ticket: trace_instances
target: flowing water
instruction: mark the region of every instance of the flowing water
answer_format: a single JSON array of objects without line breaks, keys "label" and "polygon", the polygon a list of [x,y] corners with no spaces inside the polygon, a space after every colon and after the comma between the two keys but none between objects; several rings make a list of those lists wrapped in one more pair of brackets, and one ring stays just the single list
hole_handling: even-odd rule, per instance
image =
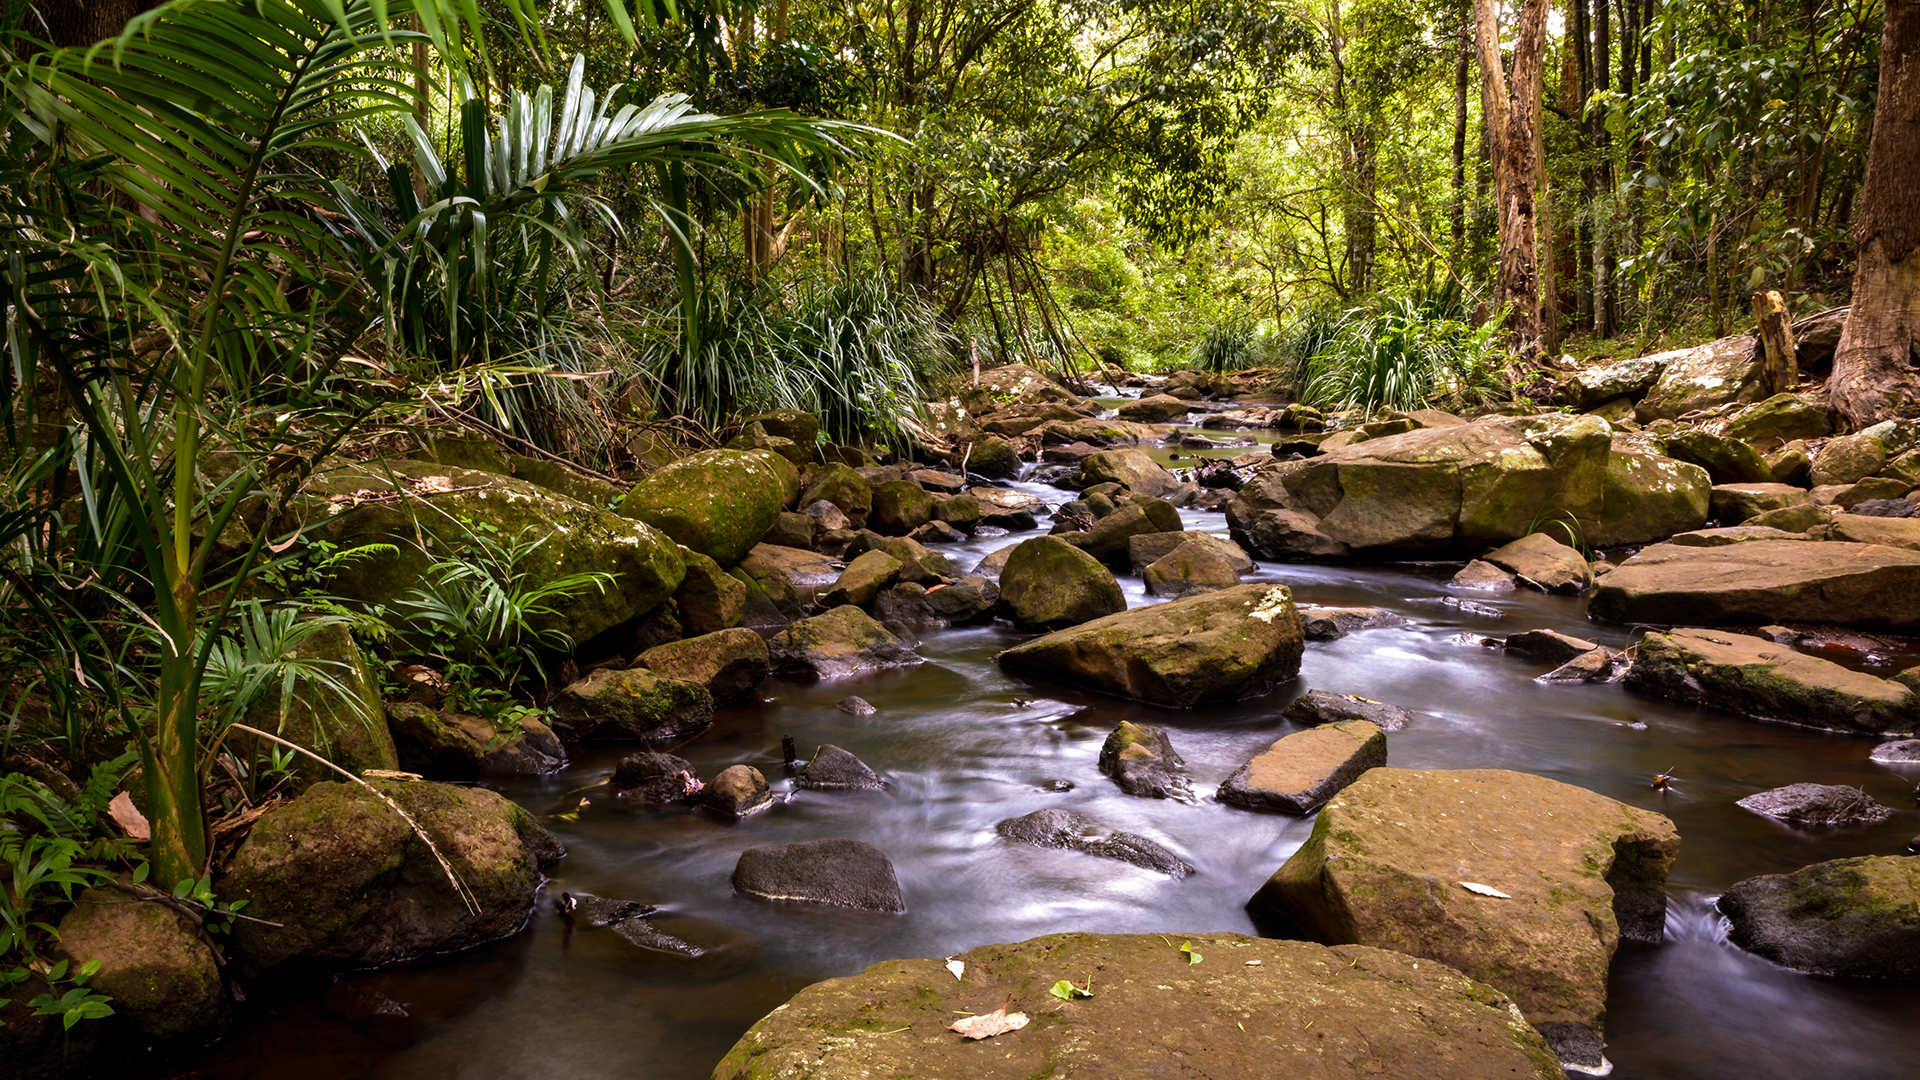
[{"label": "flowing water", "polygon": [[[1915,830],[1914,773],[1868,761],[1872,741],[1741,720],[1634,694],[1617,685],[1545,686],[1531,680],[1546,668],[1475,642],[1541,626],[1624,646],[1627,628],[1586,622],[1585,601],[1527,593],[1477,600],[1503,612],[1496,620],[1440,605],[1453,565],[1262,566],[1253,579],[1287,583],[1303,604],[1384,606],[1411,623],[1308,645],[1299,680],[1260,700],[1181,713],[1005,676],[992,656],[1025,636],[1003,625],[926,633],[918,668],[824,683],[765,682],[750,703],[720,710],[712,731],[676,750],[708,777],[737,762],[757,766],[782,794],[781,735],[794,736],[804,757],[826,742],[851,750],[889,781],[885,792],[792,792],[770,810],[736,824],[696,811],[645,811],[595,801],[572,820],[548,819],[568,849],[524,933],[450,958],[261,996],[245,1008],[232,1036],[177,1076],[495,1080],[529,1077],[702,1079],[750,1025],[805,985],[894,957],[935,957],[1052,932],[1260,932],[1242,905],[1307,836],[1312,822],[1217,805],[1212,789],[1252,754],[1293,729],[1278,713],[1306,688],[1351,692],[1413,708],[1419,722],[1389,739],[1393,767],[1517,769],[1557,779],[1672,817],[1682,836],[1666,944],[1623,946],[1611,979],[1608,1053],[1620,1078],[1911,1077],[1920,1071],[1920,985],[1823,980],[1781,969],[1727,945],[1708,899],[1738,879],[1840,857],[1898,853]],[[738,853],[753,846],[825,837],[863,838],[885,851],[897,868],[908,912],[884,915],[741,898],[729,886]],[[996,822],[1048,806],[1075,809],[1105,826],[1156,838],[1199,869],[1182,882],[1090,855],[1012,845],[995,835]],[[1194,777],[1195,803],[1130,798],[1096,771],[1103,738],[1123,718],[1164,725]],[[1734,799],[1800,780],[1858,785],[1900,811],[1885,826],[1803,832],[1738,809]],[[640,950],[606,930],[569,930],[547,901],[562,889],[660,904],[659,927],[711,950],[697,960]],[[583,748],[560,774],[488,783],[538,814],[569,810],[612,770],[621,748]],[[349,1020],[347,1002],[367,989],[405,1005],[406,1020]],[[952,555],[962,567],[1023,535],[973,540]],[[858,718],[833,707],[855,693],[879,708]],[[1187,514],[1189,528],[1225,532],[1220,514]],[[1122,579],[1131,606],[1149,602],[1136,580]],[[1678,774],[1671,791],[1652,790],[1652,776]],[[1054,503],[1069,494],[1022,485]],[[1075,786],[1058,794],[1042,785],[1061,778]]]}]

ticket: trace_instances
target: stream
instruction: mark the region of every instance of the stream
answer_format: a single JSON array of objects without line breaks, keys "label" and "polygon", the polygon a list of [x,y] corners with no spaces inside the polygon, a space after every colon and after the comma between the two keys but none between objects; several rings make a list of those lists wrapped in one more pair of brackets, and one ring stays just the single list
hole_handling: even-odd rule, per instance
[{"label": "stream", "polygon": [[[1307,646],[1300,679],[1263,699],[1183,713],[1005,676],[992,656],[1028,636],[1004,624],[923,634],[920,667],[820,684],[768,680],[749,703],[719,710],[712,731],[674,750],[708,778],[735,762],[755,765],[785,794],[780,736],[793,735],[804,758],[825,742],[849,749],[889,781],[885,792],[793,792],[770,810],[735,824],[696,810],[646,811],[595,801],[571,820],[546,816],[574,808],[631,748],[575,747],[570,765],[555,775],[486,782],[542,817],[568,848],[524,933],[438,961],[256,995],[225,1040],[175,1076],[420,1080],[567,1077],[704,1078],[747,1027],[806,985],[895,957],[936,957],[1053,932],[1261,932],[1242,905],[1307,837],[1313,821],[1235,809],[1212,802],[1212,790],[1248,757],[1294,729],[1278,712],[1306,688],[1358,693],[1415,710],[1417,723],[1390,737],[1390,765],[1417,768],[1504,768],[1540,774],[1671,816],[1682,835],[1664,945],[1625,944],[1613,965],[1607,1035],[1616,1078],[1911,1078],[1920,1059],[1920,984],[1827,980],[1787,971],[1729,946],[1709,900],[1735,880],[1841,857],[1900,853],[1916,829],[1914,786],[1920,771],[1869,762],[1873,740],[1757,723],[1634,694],[1615,683],[1549,687],[1531,680],[1548,668],[1472,641],[1545,627],[1623,647],[1628,628],[1586,621],[1586,601],[1526,592],[1471,599],[1504,612],[1498,620],[1442,606],[1455,564],[1324,566],[1264,564],[1248,580],[1287,583],[1302,604],[1383,606],[1410,623]],[[875,843],[895,864],[909,910],[896,916],[750,899],[733,893],[729,876],[745,847],[843,836]],[[1156,838],[1198,869],[1183,881],[1083,854],[1013,845],[995,835],[996,822],[1050,806],[1077,810],[1104,826]],[[1165,726],[1194,778],[1195,804],[1129,797],[1096,770],[1103,738],[1123,718]],[[1804,831],[1738,809],[1736,798],[1798,781],[1856,785],[1899,811],[1884,826]],[[603,929],[568,930],[550,901],[564,889],[661,905],[656,926],[710,950],[697,960],[642,950]],[[962,570],[1026,533],[945,548]],[[403,1004],[406,1018],[353,1018],[367,989]],[[1188,528],[1225,533],[1221,514],[1185,513]],[[833,707],[856,693],[879,711],[857,718]],[[1150,602],[1137,578],[1121,578],[1130,607]],[[1072,494],[1030,483],[1017,485],[1056,505]],[[1652,776],[1676,773],[1672,790],[1653,791]],[[1063,794],[1042,789],[1056,778],[1075,785]]]}]

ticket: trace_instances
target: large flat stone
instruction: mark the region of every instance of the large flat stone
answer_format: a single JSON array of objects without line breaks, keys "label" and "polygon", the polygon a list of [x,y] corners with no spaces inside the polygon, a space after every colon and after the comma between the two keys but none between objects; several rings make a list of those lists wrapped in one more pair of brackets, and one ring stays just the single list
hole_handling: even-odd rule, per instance
[{"label": "large flat stone", "polygon": [[1622,623],[1763,625],[1780,622],[1799,622],[1904,631],[1920,630],[1920,552],[1878,544],[1762,540],[1717,547],[1686,547],[1664,543],[1648,547],[1599,580],[1589,610],[1594,617]]},{"label": "large flat stone", "polygon": [[1627,680],[1629,688],[1770,721],[1828,729],[1879,734],[1912,732],[1920,710],[1913,691],[1900,683],[1850,669],[1764,638],[1715,630],[1684,628],[1665,634],[1649,634],[1640,641]]},{"label": "large flat stone", "polygon": [[1222,785],[1216,797],[1221,803],[1307,815],[1368,770],[1387,764],[1387,741],[1384,731],[1370,722],[1358,720],[1324,725],[1285,736],[1236,770]]}]

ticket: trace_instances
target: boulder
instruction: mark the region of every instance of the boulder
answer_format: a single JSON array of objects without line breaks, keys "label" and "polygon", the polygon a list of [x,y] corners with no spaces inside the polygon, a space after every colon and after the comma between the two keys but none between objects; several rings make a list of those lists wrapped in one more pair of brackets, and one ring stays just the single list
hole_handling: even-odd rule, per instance
[{"label": "boulder", "polygon": [[1544,532],[1529,534],[1500,547],[1482,556],[1486,561],[1518,575],[1522,581],[1543,591],[1566,594],[1577,594],[1586,590],[1592,579],[1592,571],[1586,559],[1579,552]]},{"label": "boulder", "polygon": [[1793,443],[1766,455],[1764,459],[1775,482],[1805,487],[1810,484],[1812,458],[1802,443]]},{"label": "boulder", "polygon": [[1516,587],[1513,573],[1489,562],[1477,559],[1470,561],[1448,581],[1448,587],[1493,593],[1512,593]]},{"label": "boulder", "polygon": [[1777,622],[1802,622],[1910,632],[1920,628],[1920,552],[1876,544],[1763,540],[1718,547],[1689,547],[1665,543],[1647,547],[1598,581],[1589,609],[1591,616],[1619,623],[1760,625]]},{"label": "boulder", "polygon": [[1871,733],[1911,733],[1920,719],[1920,703],[1908,686],[1850,669],[1764,638],[1724,631],[1681,628],[1666,634],[1649,634],[1640,641],[1626,684],[1636,690],[1768,721],[1827,729]]},{"label": "boulder", "polygon": [[758,422],[745,425],[741,433],[724,444],[725,449],[739,451],[762,451],[779,457],[797,467],[811,463],[815,455],[815,447],[802,445],[784,437],[772,435]]},{"label": "boulder", "polygon": [[1726,421],[1721,433],[1728,437],[1750,443],[1768,443],[1775,446],[1787,442],[1825,437],[1832,429],[1825,403],[1810,396],[1783,392],[1741,410]]},{"label": "boulder", "polygon": [[1283,561],[1344,558],[1351,554],[1349,546],[1321,531],[1318,520],[1302,512],[1283,509],[1249,510],[1236,515],[1236,506],[1244,506],[1237,498],[1228,502],[1227,512],[1231,535],[1235,542],[1268,559]]},{"label": "boulder", "polygon": [[[1834,494],[1831,501],[1833,505],[1849,510],[1869,503],[1884,504],[1888,502],[1902,500],[1912,486],[1907,481],[1883,477],[1868,477],[1846,487],[1841,491]],[[1886,516],[1906,516],[1912,512],[1908,510],[1896,515],[1881,515]]]},{"label": "boulder", "polygon": [[1103,562],[1120,564],[1128,557],[1130,540],[1134,537],[1178,530],[1181,526],[1178,511],[1163,499],[1151,499],[1145,504],[1124,504],[1098,519],[1089,530],[1066,534],[1061,538]]},{"label": "boulder", "polygon": [[814,520],[817,535],[852,530],[852,520],[833,503],[823,498],[803,506],[802,512]]},{"label": "boulder", "polygon": [[1708,518],[1712,480],[1704,468],[1662,456],[1615,450],[1609,457],[1604,477],[1603,508],[1598,521],[1585,533],[1585,541],[1594,548],[1647,543],[1702,526]]},{"label": "boulder", "polygon": [[1671,361],[1689,350],[1677,350],[1591,367],[1576,373],[1567,380],[1566,391],[1576,409],[1584,413],[1617,398],[1635,398],[1645,395],[1655,384]]},{"label": "boulder", "polygon": [[86,964],[98,961],[100,968],[87,982],[88,988],[111,997],[112,1014],[106,1024],[147,1049],[162,1045],[193,1049],[221,1035],[230,1022],[231,1004],[216,958],[197,925],[175,909],[157,902],[139,902],[117,889],[90,888],[79,893],[76,905],[59,921],[56,953],[68,960],[75,973]]},{"label": "boulder", "polygon": [[1184,760],[1172,747],[1166,731],[1158,726],[1122,721],[1104,743],[1098,759],[1098,766],[1102,774],[1111,777],[1121,789],[1131,795],[1191,801],[1192,794]]},{"label": "boulder", "polygon": [[[231,950],[249,976],[277,970],[322,971],[372,967],[443,954],[506,936],[526,926],[541,879],[539,868],[564,856],[564,848],[527,812],[494,791],[434,783],[375,780],[369,784],[402,808],[434,843],[431,851],[401,816],[362,784],[321,783],[261,816],[235,854],[219,889],[223,900],[248,902],[246,914],[282,925],[239,920],[231,931]],[[458,895],[434,855],[435,849],[452,867],[467,895]]]},{"label": "boulder", "polygon": [[994,582],[998,582],[1010,557],[1021,545],[1017,542],[995,550],[981,559],[970,572],[970,576],[978,576]]},{"label": "boulder", "polygon": [[966,460],[966,467],[969,472],[991,479],[1018,479],[1022,463],[1017,449],[1005,439],[990,436],[976,443],[971,447]]},{"label": "boulder", "polygon": [[888,541],[885,551],[901,564],[897,580],[928,585],[942,584],[959,576],[959,571],[945,555],[933,551],[911,537],[897,537]]},{"label": "boulder", "polygon": [[711,726],[714,700],[710,692],[701,684],[671,678],[643,669],[602,668],[563,688],[550,705],[554,732],[566,742],[615,741],[673,742],[698,734]]},{"label": "boulder", "polygon": [[1070,405],[1078,404],[1078,397],[1057,381],[1034,368],[1024,364],[1009,364],[981,371],[975,385],[978,389],[1001,399],[1022,403],[1058,402]]},{"label": "boulder", "polygon": [[1364,721],[1385,732],[1397,732],[1408,726],[1415,718],[1410,711],[1402,707],[1350,694],[1339,694],[1318,690],[1309,690],[1286,707],[1281,714],[1284,719],[1302,726],[1336,725]]},{"label": "boulder", "polygon": [[1126,603],[1115,576],[1099,560],[1060,537],[1046,536],[1023,541],[1008,557],[999,578],[999,610],[1018,625],[1054,629],[1072,626],[1126,611]]},{"label": "boulder", "polygon": [[473,782],[483,775],[539,775],[555,771],[566,764],[566,754],[557,736],[545,722],[526,717],[504,729],[488,718],[447,711],[439,711],[421,704],[395,702],[384,705],[385,722],[398,749],[398,767],[437,780]]},{"label": "boulder", "polygon": [[1738,800],[1736,804],[1746,810],[1795,825],[1810,826],[1832,826],[1881,823],[1889,819],[1894,811],[1876,801],[1861,788],[1809,783],[1798,783],[1757,793]]},{"label": "boulder", "polygon": [[[291,695],[283,697],[280,678],[269,679],[260,701],[247,713],[246,724],[283,737],[357,775],[365,769],[390,770],[399,767],[395,741],[386,724],[380,691],[371,666],[344,623],[334,622],[318,626],[285,653],[285,658],[303,662]],[[338,775],[302,757],[295,760],[294,775],[301,786]]]},{"label": "boulder", "polygon": [[743,428],[758,423],[768,435],[789,440],[811,452],[818,443],[820,431],[819,418],[813,413],[804,410],[783,408],[755,414],[742,418],[740,422]]},{"label": "boulder", "polygon": [[871,510],[873,493],[870,485],[855,469],[844,464],[834,463],[816,468],[810,472],[804,489],[799,497],[800,505],[812,506],[821,500],[831,504],[845,515],[855,528],[863,526]]},{"label": "boulder", "polygon": [[1404,626],[1408,622],[1404,617],[1385,609],[1365,607],[1341,608],[1315,608],[1300,608],[1304,633],[1307,640],[1318,641],[1336,640],[1358,630]]},{"label": "boulder", "polygon": [[1000,592],[992,582],[980,577],[969,577],[953,583],[925,586],[915,583],[897,584],[878,595],[872,606],[874,617],[897,633],[917,633],[921,631],[991,621]]},{"label": "boulder", "polygon": [[802,513],[782,511],[760,542],[769,545],[808,550],[813,550],[815,535],[815,523],[812,517]]},{"label": "boulder", "polygon": [[1850,485],[1879,472],[1887,463],[1890,457],[1886,444],[1875,435],[1864,432],[1837,437],[1827,442],[1813,462],[1809,481],[1816,486],[1833,485]]},{"label": "boulder", "polygon": [[1664,441],[1668,457],[1705,468],[1714,484],[1749,484],[1768,483],[1772,481],[1772,471],[1754,448],[1745,442],[1696,429],[1686,429],[1669,434]]},{"label": "boulder", "polygon": [[874,771],[856,756],[840,747],[829,744],[820,746],[813,758],[793,774],[794,787],[816,790],[883,790],[887,785]]},{"label": "boulder", "polygon": [[833,838],[746,849],[740,854],[731,882],[738,892],[763,899],[808,902],[899,914],[906,910],[894,868],[881,850],[863,841]]},{"label": "boulder", "polygon": [[771,661],[767,643],[755,631],[737,627],[655,647],[642,654],[633,664],[670,679],[705,686],[715,705],[732,703],[748,696],[769,674]]},{"label": "boulder", "polygon": [[1665,879],[1679,848],[1679,837],[1669,819],[1554,780],[1503,770],[1402,770],[1372,769],[1325,805],[1308,840],[1252,898],[1250,910],[1298,936],[1331,944],[1370,944],[1445,963],[1509,993],[1533,1025],[1565,1035],[1568,1024],[1600,1036],[1610,961],[1622,937],[1658,943],[1664,931]]},{"label": "boulder", "polygon": [[1535,681],[1548,684],[1567,684],[1603,681],[1611,678],[1616,654],[1603,647],[1597,647],[1567,661],[1551,671],[1536,677]]},{"label": "boulder", "polygon": [[932,520],[934,501],[930,494],[913,482],[904,480],[895,480],[876,485],[873,490],[873,505],[867,520],[869,527],[885,536],[903,536]]},{"label": "boulder", "polygon": [[[1186,935],[1106,935],[1071,933],[973,949],[956,958],[963,974],[957,981],[942,959],[884,961],[855,975],[814,984],[752,1026],[714,1070],[714,1080],[826,1080],[839,1077],[964,1077],[981,1080],[1077,1075],[1345,1078],[1367,1076],[1460,1080],[1500,1077],[1564,1080],[1553,1054],[1499,993],[1440,964],[1358,946],[1335,947],[1222,933],[1193,935],[1188,942],[1207,962],[1194,966],[1178,947]],[[989,1015],[1001,1008],[1035,1019],[1022,1031],[977,1043],[945,1029],[963,1014]],[[1061,977],[1081,980],[1098,973],[1090,1001],[1063,1003],[1047,995]],[[1279,1037],[1260,1017],[1282,1017],[1299,1038]]]},{"label": "boulder", "polygon": [[702,805],[735,818],[743,818],[769,808],[773,801],[767,781],[757,768],[743,764],[736,764],[726,768],[702,787],[699,798]]},{"label": "boulder", "polygon": [[983,513],[980,501],[975,496],[962,494],[950,497],[937,503],[934,510],[935,520],[947,524],[964,533],[970,533],[980,525]]},{"label": "boulder", "polygon": [[1542,662],[1560,665],[1600,647],[1597,643],[1546,629],[1537,629],[1510,635],[1505,641],[1505,651],[1531,656]]},{"label": "boulder", "polygon": [[722,450],[703,451],[668,465],[643,478],[622,500],[617,513],[653,526],[688,548],[702,553],[724,567],[734,565],[766,535],[785,506],[797,492],[798,478],[790,463],[765,451]]},{"label": "boulder", "polygon": [[775,673],[810,675],[816,678],[838,678],[873,670],[918,664],[922,661],[912,648],[859,608],[848,606],[831,609],[825,614],[797,621],[767,642]]},{"label": "boulder", "polygon": [[1920,739],[1908,739],[1885,742],[1875,747],[1869,755],[1870,760],[1881,763],[1900,764],[1920,763]]},{"label": "boulder", "polygon": [[1050,634],[998,654],[1002,668],[1022,674],[1056,679],[1094,690],[1178,708],[1256,696],[1297,675],[1304,642],[1303,630],[1288,588],[1254,583],[1118,613]]},{"label": "boulder", "polygon": [[691,763],[677,756],[653,751],[642,751],[621,758],[608,782],[622,801],[665,803],[682,802],[704,790]]},{"label": "boulder", "polygon": [[1635,408],[1635,419],[1643,425],[1657,419],[1674,419],[1693,411],[1740,402],[1757,402],[1765,397],[1764,359],[1753,335],[1733,335],[1672,356],[1659,378]]},{"label": "boulder", "polygon": [[[1829,512],[1809,502],[1803,504],[1764,511],[1746,519],[1743,524],[1751,527],[1776,529],[1784,532],[1804,534],[1827,525],[1831,519]],[[1859,542],[1883,542],[1887,541],[1859,539]],[[1858,539],[1850,537],[1837,537],[1841,539]]]},{"label": "boulder", "polygon": [[1387,765],[1387,735],[1378,727],[1362,719],[1321,725],[1283,737],[1235,771],[1220,787],[1215,798],[1223,803],[1251,808],[1270,809],[1303,816],[1311,813],[1370,769]]},{"label": "boulder", "polygon": [[679,549],[685,566],[685,575],[674,595],[674,601],[687,632],[697,635],[711,633],[739,626],[743,617],[748,589],[746,584],[723,571],[718,563],[704,555],[683,547]]},{"label": "boulder", "polygon": [[1083,481],[1088,486],[1109,482],[1117,483],[1135,495],[1163,496],[1180,486],[1178,479],[1152,459],[1146,451],[1135,449],[1117,449],[1094,454],[1084,459],[1081,465]]},{"label": "boulder", "polygon": [[831,588],[820,597],[820,604],[828,608],[846,605],[864,607],[872,603],[875,597],[898,578],[902,565],[900,561],[883,550],[866,551],[850,562]]},{"label": "boulder", "polygon": [[1920,911],[1913,898],[1920,893],[1920,858],[1869,856],[1817,863],[1790,874],[1763,875],[1735,883],[1719,898],[1719,909],[1731,922],[1730,939],[1739,946],[1779,964],[1814,974],[1847,977],[1912,980],[1920,977]]},{"label": "boulder", "polygon": [[1166,423],[1180,421],[1193,408],[1188,402],[1165,394],[1157,394],[1121,404],[1116,413],[1123,419],[1147,423]]},{"label": "boulder", "polygon": [[1139,574],[1149,565],[1182,546],[1191,543],[1206,545],[1218,553],[1238,575],[1252,572],[1257,566],[1241,546],[1211,533],[1176,531],[1143,534],[1129,538],[1127,551],[1133,573]]},{"label": "boulder", "polygon": [[1811,505],[1810,495],[1805,489],[1772,482],[1717,484],[1712,488],[1710,496],[1710,511],[1712,518],[1726,525],[1743,523],[1761,514],[1772,510]]},{"label": "boulder", "polygon": [[995,831],[1006,839],[1039,847],[1068,850],[1121,861],[1179,879],[1189,876],[1195,869],[1156,841],[1132,833],[1116,832],[1104,837],[1098,835],[1098,825],[1082,815],[1061,809],[1043,809],[1020,817],[1001,821]]},{"label": "boulder", "polygon": [[1238,583],[1239,576],[1234,567],[1215,545],[1197,541],[1177,548],[1145,568],[1142,575],[1148,595],[1156,596],[1179,597],[1193,593],[1231,587]]}]

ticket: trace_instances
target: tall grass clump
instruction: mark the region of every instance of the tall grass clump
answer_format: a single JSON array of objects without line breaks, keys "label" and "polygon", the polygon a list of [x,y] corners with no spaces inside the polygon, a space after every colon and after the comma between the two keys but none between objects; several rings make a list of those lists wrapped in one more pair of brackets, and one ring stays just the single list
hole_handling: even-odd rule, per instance
[{"label": "tall grass clump", "polygon": [[1417,409],[1438,398],[1459,406],[1505,395],[1498,371],[1500,325],[1496,319],[1476,329],[1468,320],[1469,306],[1457,286],[1450,284],[1377,297],[1371,305],[1353,308],[1341,316],[1326,339],[1307,361],[1303,401],[1319,407],[1344,410]]},{"label": "tall grass clump", "polygon": [[1243,315],[1225,317],[1209,326],[1191,348],[1188,359],[1193,369],[1217,374],[1248,369],[1266,363],[1271,344],[1250,319]]}]

